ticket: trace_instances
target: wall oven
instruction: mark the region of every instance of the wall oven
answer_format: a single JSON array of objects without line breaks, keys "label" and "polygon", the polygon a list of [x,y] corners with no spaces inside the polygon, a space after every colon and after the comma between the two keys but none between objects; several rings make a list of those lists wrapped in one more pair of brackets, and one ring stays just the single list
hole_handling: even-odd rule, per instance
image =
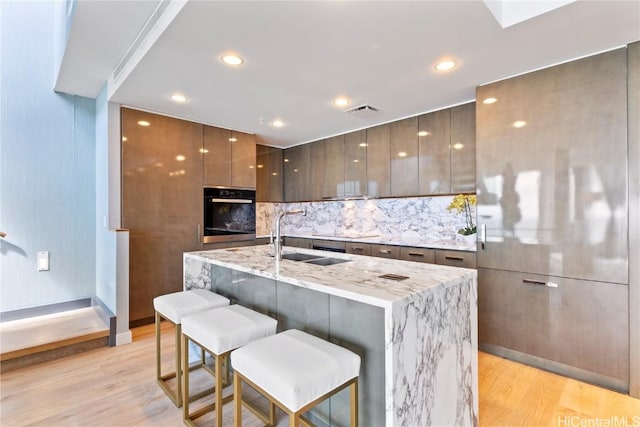
[{"label": "wall oven", "polygon": [[255,239],[256,225],[255,190],[223,188],[217,187],[204,187],[204,229],[203,242],[206,243],[251,240]]}]

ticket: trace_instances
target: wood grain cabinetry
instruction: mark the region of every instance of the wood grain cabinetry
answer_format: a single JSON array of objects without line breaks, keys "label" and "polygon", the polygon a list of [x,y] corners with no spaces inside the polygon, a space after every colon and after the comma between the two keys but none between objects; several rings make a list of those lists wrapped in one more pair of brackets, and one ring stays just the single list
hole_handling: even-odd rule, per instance
[{"label": "wood grain cabinetry", "polygon": [[399,259],[410,261],[428,263],[435,263],[435,252],[433,249],[413,247],[400,247],[400,255]]},{"label": "wood grain cabinetry", "polygon": [[504,348],[576,368],[570,374],[586,380],[603,383],[611,387],[622,388],[627,383],[629,371],[627,286],[623,285],[479,268],[478,273],[479,342],[484,349],[493,347]]},{"label": "wood grain cabinetry", "polygon": [[298,247],[301,248],[312,249],[313,245],[313,241],[312,239],[292,237],[285,237],[284,236],[283,241],[284,246]]},{"label": "wood grain cabinetry", "polygon": [[[154,313],[152,301],[155,296],[182,290],[182,253],[201,249],[199,226],[202,220],[203,203],[202,186],[203,164],[201,151],[203,147],[203,125],[140,111],[121,108],[121,131],[127,142],[122,142],[122,226],[130,230],[129,261],[129,318],[132,325],[152,322]],[[142,120],[149,122],[149,126],[143,127],[137,123]]]},{"label": "wood grain cabinetry", "polygon": [[391,175],[390,138],[390,125],[386,124],[367,129],[367,160],[367,194],[372,197],[387,197],[391,196],[390,180]]},{"label": "wood grain cabinetry", "polygon": [[283,202],[283,150],[276,148],[258,144],[256,147],[256,198],[257,202]]},{"label": "wood grain cabinetry", "polygon": [[310,144],[304,144],[302,145],[286,149],[285,148],[283,161],[284,165],[284,196],[286,202],[304,201],[311,200],[310,187],[310,177],[311,179],[310,166],[311,162],[310,155]]},{"label": "wood grain cabinetry", "polygon": [[345,193],[344,189],[345,181],[345,152],[344,135],[340,135],[329,138],[325,140],[325,150],[324,171],[321,182],[324,183],[322,199],[340,197],[344,197]]},{"label": "wood grain cabinetry", "polygon": [[475,103],[468,103],[470,104],[461,105],[450,109],[450,120],[451,124],[450,145],[451,193],[474,193],[476,190],[475,174],[476,152],[476,130]]},{"label": "wood grain cabinetry", "polygon": [[309,196],[307,200],[322,200],[324,196],[325,182],[328,178],[325,173],[326,163],[326,140],[321,140],[307,144],[309,147],[309,175],[308,192]]},{"label": "wood grain cabinetry", "polygon": [[367,130],[359,130],[361,131],[352,132],[344,135],[344,196],[347,197],[361,196],[367,194]]},{"label": "wood grain cabinetry", "polygon": [[246,188],[256,188],[256,151],[255,136],[253,135],[205,125],[203,137],[204,177],[204,186],[220,186]]},{"label": "wood grain cabinetry", "polygon": [[411,196],[418,195],[419,191],[418,178],[418,117],[412,117],[406,119],[390,123],[391,159],[391,196]]},{"label": "wood grain cabinetry", "polygon": [[439,250],[435,250],[435,263],[442,265],[448,265],[458,267],[476,269],[476,253],[474,252],[443,250],[437,249]]},{"label": "wood grain cabinetry", "polygon": [[345,249],[346,249],[346,253],[353,254],[371,256],[371,244],[366,243],[352,242],[347,242]]},{"label": "wood grain cabinetry", "polygon": [[400,255],[400,247],[396,246],[377,244],[371,244],[371,256],[384,258],[399,259]]},{"label": "wood grain cabinetry", "polygon": [[450,119],[451,109],[447,109],[418,116],[419,191],[420,194],[451,194],[451,173],[450,148],[451,123]]}]

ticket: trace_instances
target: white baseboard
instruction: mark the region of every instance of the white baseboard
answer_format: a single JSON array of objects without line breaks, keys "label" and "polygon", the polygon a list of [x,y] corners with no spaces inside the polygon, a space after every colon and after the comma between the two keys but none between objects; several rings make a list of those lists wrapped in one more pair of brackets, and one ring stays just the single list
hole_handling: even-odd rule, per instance
[{"label": "white baseboard", "polygon": [[132,334],[130,330],[125,332],[119,333],[116,336],[116,346],[118,346],[126,344],[130,344],[132,341]]}]

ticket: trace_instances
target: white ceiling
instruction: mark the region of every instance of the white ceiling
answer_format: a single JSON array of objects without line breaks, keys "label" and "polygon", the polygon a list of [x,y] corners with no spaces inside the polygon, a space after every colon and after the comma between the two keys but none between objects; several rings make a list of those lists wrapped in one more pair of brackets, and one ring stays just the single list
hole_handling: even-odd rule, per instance
[{"label": "white ceiling", "polygon": [[[415,2],[337,1],[310,2],[189,1],[153,43],[148,43],[139,62],[120,84],[112,88],[111,101],[138,108],[196,121],[258,134],[270,145],[286,147],[473,100],[478,85],[627,44],[640,38],[640,1],[585,1],[581,0],[505,28],[498,23],[483,1],[429,1]],[[66,84],[65,91],[94,97],[118,63],[114,54],[118,49],[111,45],[109,60],[101,60],[111,70],[92,85],[86,83],[89,63],[100,62],[102,46],[97,43],[119,33],[120,53],[144,23],[140,18],[144,3],[148,14],[159,2],[92,2],[80,2],[72,27],[70,47],[78,39],[93,53],[85,58],[81,48],[67,49],[65,56],[67,81],[77,80],[85,93]],[[366,119],[350,116],[330,103],[336,95],[345,95],[353,99],[350,107],[369,104],[382,110],[376,116]],[[220,54],[234,50],[244,57],[246,63],[235,70],[219,62]],[[460,66],[448,74],[436,73],[432,67],[437,60],[449,56],[458,60]],[[173,92],[179,92],[190,98],[187,104],[175,104],[168,99]],[[269,124],[275,117],[284,120],[285,127],[275,128]],[[90,16],[100,16],[100,26],[87,25]],[[89,13],[101,7],[110,9],[110,13]],[[136,19],[123,20],[136,10]],[[89,86],[97,88],[93,94],[86,91]]]}]

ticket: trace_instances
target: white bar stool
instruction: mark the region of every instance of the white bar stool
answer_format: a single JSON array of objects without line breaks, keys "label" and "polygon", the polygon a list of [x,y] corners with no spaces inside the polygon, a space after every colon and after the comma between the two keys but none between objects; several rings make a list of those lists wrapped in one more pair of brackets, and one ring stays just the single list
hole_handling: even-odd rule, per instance
[{"label": "white bar stool", "polygon": [[234,370],[235,426],[242,426],[241,412],[242,381],[244,381],[282,409],[289,415],[289,427],[296,427],[302,422],[308,425],[309,421],[303,418],[302,414],[346,387],[350,387],[350,400],[351,410],[350,425],[354,427],[358,426],[358,379],[360,367],[360,357],[351,351],[301,331],[293,329],[249,344],[231,353],[231,364]]},{"label": "white bar stool", "polygon": [[[209,310],[184,317],[182,325],[182,345],[186,348],[190,340],[212,355],[215,359],[215,402],[192,413],[189,412],[189,402],[186,398],[183,407],[183,419],[186,425],[195,426],[193,420],[208,412],[216,410],[217,426],[222,427],[222,408],[224,404],[234,399],[234,394],[223,398],[223,378],[222,361],[228,358],[230,352],[250,342],[276,334],[277,321],[269,316],[256,312],[240,305],[230,305],[230,306]],[[183,378],[185,395],[189,394],[188,356],[184,353],[182,362],[185,374]],[[275,417],[275,407],[271,407],[270,419],[260,413],[254,408],[247,404],[248,408],[267,423]]]},{"label": "white bar stool", "polygon": [[[156,358],[156,370],[157,382],[177,407],[182,406],[183,396],[180,364],[182,351],[188,354],[188,347],[182,348],[180,340],[181,332],[181,322],[184,317],[201,311],[229,305],[230,301],[226,298],[208,290],[202,289],[196,289],[185,291],[177,292],[156,297],[153,301],[155,314]],[[174,325],[176,333],[175,371],[162,375],[161,370],[161,345],[160,322],[163,317]],[[167,381],[176,377],[177,388],[175,392],[170,388]],[[204,366],[204,351],[202,351],[201,363],[195,367]]]}]

